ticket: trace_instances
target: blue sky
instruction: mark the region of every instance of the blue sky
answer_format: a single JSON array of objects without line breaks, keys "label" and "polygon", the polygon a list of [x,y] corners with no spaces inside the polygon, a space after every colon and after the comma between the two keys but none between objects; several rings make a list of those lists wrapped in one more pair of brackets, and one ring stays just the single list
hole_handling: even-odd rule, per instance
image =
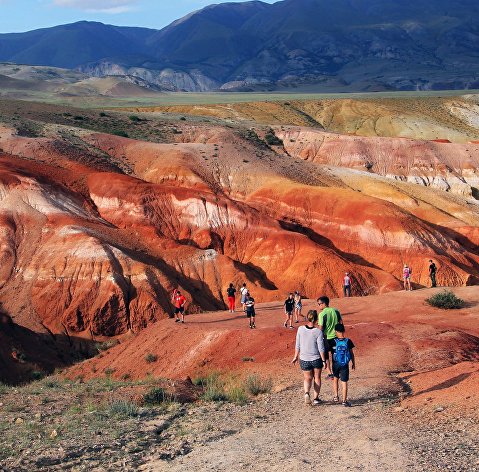
[{"label": "blue sky", "polygon": [[[124,26],[140,26],[154,28],[161,28],[190,12],[196,10],[213,3],[226,3],[226,1],[216,0],[0,0],[0,33],[15,32],[20,32],[83,20],[95,21]],[[263,0],[267,3],[275,3],[276,0]]]}]

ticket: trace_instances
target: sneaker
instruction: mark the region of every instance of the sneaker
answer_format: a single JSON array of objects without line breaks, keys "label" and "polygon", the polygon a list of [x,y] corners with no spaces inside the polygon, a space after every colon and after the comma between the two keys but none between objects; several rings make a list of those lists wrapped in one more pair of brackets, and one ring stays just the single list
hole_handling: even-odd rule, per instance
[{"label": "sneaker", "polygon": [[348,401],[343,401],[342,404],[344,407],[351,407],[351,403]]},{"label": "sneaker", "polygon": [[299,323],[299,320],[296,320],[295,323]]},{"label": "sneaker", "polygon": [[334,379],[334,375],[332,374],[328,374],[327,377],[327,379],[333,380]]},{"label": "sneaker", "polygon": [[310,405],[311,404],[311,400],[309,394],[310,393],[305,393],[304,396],[304,402],[306,405]]},{"label": "sneaker", "polygon": [[321,400],[318,398],[314,399],[313,400],[312,405],[315,406],[321,404]]},{"label": "sneaker", "polygon": [[253,325],[249,324],[251,325],[249,325],[250,329],[253,329]]},{"label": "sneaker", "polygon": [[255,330],[256,327],[254,323],[252,326],[252,328],[254,328]]},{"label": "sneaker", "polygon": [[287,323],[286,321],[283,325],[286,329],[287,326]]},{"label": "sneaker", "polygon": [[340,397],[337,396],[333,397],[333,401],[334,403],[338,403],[339,402],[339,398]]},{"label": "sneaker", "polygon": [[180,322],[181,320],[180,319],[176,319],[175,322],[176,323]]},{"label": "sneaker", "polygon": [[184,319],[183,321],[182,319],[181,323],[185,323]]},{"label": "sneaker", "polygon": [[291,329],[295,329],[294,328],[292,325],[288,327]]}]

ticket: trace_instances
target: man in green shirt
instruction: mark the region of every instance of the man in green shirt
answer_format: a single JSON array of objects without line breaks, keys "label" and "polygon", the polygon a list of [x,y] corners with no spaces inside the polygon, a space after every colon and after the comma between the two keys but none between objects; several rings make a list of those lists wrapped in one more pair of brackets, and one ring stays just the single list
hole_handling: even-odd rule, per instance
[{"label": "man in green shirt", "polygon": [[[326,352],[329,361],[329,356],[332,355],[332,345],[327,341],[332,341],[336,336],[335,328],[338,323],[342,323],[342,319],[339,311],[335,308],[329,307],[329,298],[326,296],[320,296],[317,300],[320,309],[322,310],[319,315],[318,320],[318,324],[321,330],[322,329],[325,342]],[[333,374],[331,370],[331,362],[328,363],[328,378],[333,379]]]}]

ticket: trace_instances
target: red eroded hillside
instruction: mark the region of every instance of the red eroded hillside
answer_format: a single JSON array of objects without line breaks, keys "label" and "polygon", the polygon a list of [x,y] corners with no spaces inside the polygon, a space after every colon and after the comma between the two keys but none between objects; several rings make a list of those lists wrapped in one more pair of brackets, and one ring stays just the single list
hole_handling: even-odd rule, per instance
[{"label": "red eroded hillside", "polygon": [[309,299],[324,293],[336,297],[341,291],[341,279],[345,271],[351,272],[354,295],[368,295],[401,289],[402,264],[407,263],[413,267],[413,286],[418,287],[428,285],[428,259],[433,258],[438,266],[438,282],[442,285],[471,285],[479,281],[478,207],[470,200],[434,188],[421,186],[358,170],[319,164],[277,152],[249,132],[215,125],[180,123],[174,135],[177,142],[159,144],[82,130],[55,128],[45,138],[21,137],[10,127],[1,128],[0,185],[0,296],[5,308],[16,324],[35,331],[93,340],[139,331],[172,313],[170,294],[177,286],[187,295],[189,313],[224,309],[227,285],[246,283],[258,302],[281,301],[287,292],[298,289]]},{"label": "red eroded hillside", "polygon": [[[424,300],[441,289],[433,289],[391,293],[374,296],[331,300],[331,305],[340,310],[349,336],[354,342],[357,370],[352,373],[353,392],[360,385],[372,392],[401,391],[404,387],[391,373],[404,372],[400,377],[411,383],[413,395],[406,400],[405,405],[426,401],[466,407],[478,400],[477,389],[479,382],[479,330],[477,304],[479,300],[479,287],[464,287],[453,290],[468,303],[464,309],[445,311],[428,305]],[[285,329],[282,324],[284,319],[282,304],[273,302],[257,305],[256,330],[250,330],[244,313],[215,312],[186,316],[186,324],[177,324],[172,320],[161,320],[134,337],[127,339],[96,358],[88,360],[69,369],[66,375],[71,378],[80,377],[90,379],[109,371],[114,378],[142,379],[146,373],[153,376],[174,378],[197,377],[213,371],[226,372],[242,375],[253,372],[273,377],[275,385],[299,384],[300,372],[290,364],[294,351],[296,330]],[[319,308],[314,300],[305,300],[304,311]],[[149,362],[148,354],[156,356],[156,362]],[[462,388],[463,394],[456,394]]]}]

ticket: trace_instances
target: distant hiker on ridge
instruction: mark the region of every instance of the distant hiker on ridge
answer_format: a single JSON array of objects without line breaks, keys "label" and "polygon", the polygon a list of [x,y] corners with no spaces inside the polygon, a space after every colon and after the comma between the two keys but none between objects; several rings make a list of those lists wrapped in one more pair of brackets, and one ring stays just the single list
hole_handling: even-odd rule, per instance
[{"label": "distant hiker on ridge", "polygon": [[[342,320],[340,313],[337,309],[328,306],[330,301],[327,296],[322,296],[317,299],[317,301],[321,311],[319,315],[319,326],[323,333],[325,341],[325,346],[327,355],[326,359],[329,360],[329,354],[331,351],[330,341],[334,339],[336,335],[335,330],[335,326],[343,321]],[[333,380],[333,375],[330,362],[328,362],[328,378]]]},{"label": "distant hiker on ridge", "polygon": [[349,272],[346,272],[344,277],[343,278],[343,295],[346,297],[350,297],[351,295],[351,279],[349,275]]},{"label": "distant hiker on ridge", "polygon": [[290,292],[287,299],[285,301],[283,305],[286,319],[285,317],[284,327],[286,328],[289,322],[289,328],[293,329],[292,322],[292,318],[295,302],[294,303],[293,293]]},{"label": "distant hiker on ridge", "polygon": [[255,323],[255,301],[253,297],[251,296],[249,292],[246,292],[245,299],[245,301],[246,315],[249,320],[249,326],[251,329],[256,328]]},{"label": "distant hiker on ridge", "polygon": [[429,268],[429,276],[431,280],[431,287],[436,287],[436,276],[437,268],[435,264],[432,260],[429,260],[430,263]]},{"label": "distant hiker on ridge", "polygon": [[294,309],[295,323],[299,323],[299,317],[302,316],[304,320],[304,316],[301,314],[302,306],[301,295],[299,291],[295,291],[294,296],[294,303],[295,301]]},{"label": "distant hiker on ridge", "polygon": [[404,290],[412,290],[411,285],[410,278],[411,280],[412,269],[406,264],[404,264],[403,272],[403,276]]},{"label": "distant hiker on ridge", "polygon": [[243,309],[243,311],[246,311],[245,303],[246,301],[246,295],[248,292],[248,290],[246,286],[246,283],[243,283],[242,287],[240,289],[241,299],[240,299]]},{"label": "distant hiker on ridge", "polygon": [[236,290],[233,285],[233,283],[230,283],[228,289],[227,288],[227,293],[229,308],[229,312],[232,313],[235,311],[235,296]]},{"label": "distant hiker on ridge", "polygon": [[292,362],[294,365],[299,359],[300,367],[304,375],[304,400],[307,405],[311,405],[310,392],[314,378],[314,383],[313,387],[314,395],[312,405],[319,405],[321,401],[319,397],[321,386],[321,375],[322,369],[327,363],[323,334],[316,324],[318,320],[318,315],[316,310],[309,310],[307,316],[308,324],[299,327],[296,335],[295,352]]}]

